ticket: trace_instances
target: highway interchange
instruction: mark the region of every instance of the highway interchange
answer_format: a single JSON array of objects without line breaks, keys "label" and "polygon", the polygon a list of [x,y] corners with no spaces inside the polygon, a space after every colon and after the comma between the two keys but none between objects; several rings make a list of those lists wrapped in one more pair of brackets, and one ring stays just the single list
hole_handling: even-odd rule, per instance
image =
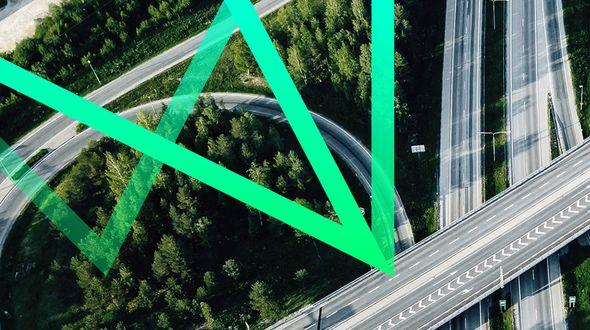
[{"label": "highway interchange", "polygon": [[[537,262],[542,262],[521,277],[520,296],[537,291],[535,285],[546,286],[549,273],[556,273],[544,259],[589,228],[586,208],[590,205],[590,170],[583,161],[590,149],[588,142],[533,176],[527,176],[548,163],[546,116],[546,88],[552,95],[560,147],[564,151],[580,144],[582,137],[574,102],[568,63],[560,0],[536,0],[532,2],[513,2],[516,8],[511,11],[511,36],[507,40],[523,46],[523,50],[510,46],[509,61],[518,61],[508,66],[511,84],[509,101],[511,136],[511,177],[516,186],[478,209],[483,200],[481,170],[481,68],[483,0],[448,0],[444,67],[442,108],[440,193],[441,201],[441,224],[445,229],[401,253],[396,260],[397,275],[393,279],[373,270],[319,302],[307,307],[294,316],[277,324],[278,328],[310,328],[315,325],[319,306],[323,307],[323,327],[352,328],[427,328],[441,325],[500,287],[499,269],[502,265],[503,280],[506,284]],[[101,137],[91,129],[76,136],[74,121],[58,114],[13,146],[22,157],[28,158],[43,147],[53,151],[34,167],[47,180],[74,158],[89,141]],[[101,105],[107,104],[149,79],[194,55],[203,37],[203,33],[155,57],[87,96],[89,100]],[[318,115],[314,116],[328,144],[359,178],[363,187],[370,191],[370,153],[364,146],[334,123]],[[3,180],[0,185],[0,250],[9,227],[6,219],[14,220],[26,205],[27,200],[11,187],[9,180]],[[216,94],[229,109],[241,103],[256,114],[281,120],[279,110],[269,99],[239,94]],[[555,312],[546,295],[537,295],[544,307],[538,317],[536,309],[530,309],[526,315],[536,315],[531,327],[546,328]],[[403,206],[398,204],[396,220],[403,250],[414,244]],[[262,0],[256,6],[260,15],[264,16],[289,2],[285,0]],[[488,317],[481,307],[471,309],[479,314],[464,316],[465,328],[476,328]],[[555,187],[549,195],[537,195],[537,191],[550,185]],[[131,120],[139,107],[125,113]],[[539,64],[544,55],[548,63]]]}]

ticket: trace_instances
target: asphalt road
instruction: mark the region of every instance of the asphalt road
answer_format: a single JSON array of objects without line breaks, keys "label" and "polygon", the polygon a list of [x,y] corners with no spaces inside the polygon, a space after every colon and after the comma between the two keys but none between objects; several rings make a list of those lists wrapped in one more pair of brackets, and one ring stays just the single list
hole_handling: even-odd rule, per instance
[{"label": "asphalt road", "polygon": [[[572,114],[569,110],[573,99],[571,79],[566,74],[567,62],[558,64],[554,69],[550,71],[550,55],[554,56],[555,52],[567,54],[564,43],[559,40],[556,28],[560,19],[563,27],[563,17],[548,17],[545,6],[557,9],[557,2],[561,7],[561,0],[535,0],[531,1],[508,1],[507,52],[507,115],[508,141],[510,183],[518,182],[551,161],[549,125],[548,95],[552,95],[554,107],[553,117],[557,119],[554,127],[568,127],[557,137],[562,150],[582,142],[581,133],[576,135],[577,114],[574,106]],[[565,329],[565,314],[563,303],[559,258],[555,256],[533,267],[509,286],[511,297],[514,303],[515,321],[521,329]]]},{"label": "asphalt road", "polygon": [[[323,304],[323,323],[325,327],[334,327],[338,329],[388,329],[394,327],[404,329],[419,329],[441,326],[449,320],[546,258],[590,228],[590,163],[586,162],[590,154],[590,140],[573,150],[543,169],[517,184],[445,229],[436,233],[398,255],[396,261],[396,275],[392,278],[379,272],[368,274],[366,279],[350,286],[340,293],[341,299],[333,299]],[[278,324],[276,328],[311,328],[316,320],[318,303],[289,320]],[[499,278],[502,266],[503,279]]]},{"label": "asphalt road", "polygon": [[[60,132],[48,127],[38,130],[36,134],[43,136],[46,142],[42,147],[47,149],[51,152],[35,165],[34,169],[44,180],[48,181],[78,156],[82,149],[87,146],[90,141],[99,139],[102,135],[91,129],[87,130],[80,134],[75,133],[76,123],[72,123]],[[311,113],[328,145],[334,152],[356,175],[364,189],[370,194],[371,190],[370,181],[371,155],[367,148],[357,139],[341,127],[328,119],[316,113]],[[232,93],[213,93],[212,96],[220,106],[230,110],[239,111],[247,111],[259,116],[272,119],[281,122],[286,121],[276,100],[257,95]],[[10,230],[19,215],[24,209],[28,203],[28,199],[14,186],[10,180],[6,179],[0,182],[0,253]],[[414,244],[413,233],[402,203],[396,190],[396,250],[403,250]],[[163,103],[167,103],[169,99],[152,102],[126,111],[120,115],[131,120],[135,120],[137,112],[141,110],[151,111],[158,108]]]},{"label": "asphalt road", "polygon": [[562,150],[567,150],[582,143],[583,139],[581,126],[577,114],[577,108],[575,103],[574,88],[572,85],[571,71],[567,49],[567,39],[564,24],[562,2],[561,0],[540,0],[540,8],[541,14],[544,18],[547,43],[547,55],[550,77],[551,95],[554,108],[555,109],[556,125],[558,136]]},{"label": "asphalt road", "polygon": [[439,194],[440,204],[440,227],[445,227],[464,214],[477,207],[482,203],[482,149],[480,136],[482,117],[482,105],[481,92],[482,80],[483,0],[447,0],[444,55],[441,125]]}]

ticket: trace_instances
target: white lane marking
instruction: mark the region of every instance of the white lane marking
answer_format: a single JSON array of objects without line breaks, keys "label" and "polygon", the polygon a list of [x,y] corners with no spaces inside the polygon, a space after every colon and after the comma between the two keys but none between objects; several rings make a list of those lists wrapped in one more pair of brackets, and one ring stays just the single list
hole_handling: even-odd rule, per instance
[{"label": "white lane marking", "polygon": [[316,326],[316,324],[312,324],[308,326],[303,329],[306,330],[311,328],[315,326]]},{"label": "white lane marking", "polygon": [[375,291],[381,287],[379,286],[376,287],[372,289],[368,292],[369,294]]},{"label": "white lane marking", "polygon": [[328,318],[336,314],[339,310],[336,311],[328,315],[327,318]]},{"label": "white lane marking", "polygon": [[388,280],[388,282],[391,281],[399,275],[400,274],[396,274]]},{"label": "white lane marking", "polygon": [[540,188],[542,188],[549,184],[549,182],[545,182],[544,184],[539,187]]},{"label": "white lane marking", "polygon": [[348,304],[349,305],[351,305],[360,299],[358,298],[355,299]]},{"label": "white lane marking", "polygon": [[477,226],[472,229],[468,231],[468,233],[472,233],[474,231],[478,229],[478,226]]},{"label": "white lane marking", "polygon": [[514,206],[514,202],[513,204],[511,204],[504,209],[507,210],[508,210]]},{"label": "white lane marking", "polygon": [[576,167],[584,162],[584,159],[583,159],[579,161],[572,166],[575,167]]},{"label": "white lane marking", "polygon": [[453,241],[449,242],[449,245],[451,245],[455,243],[455,242],[459,240],[459,238],[454,239]]},{"label": "white lane marking", "polygon": [[532,195],[532,193],[528,193],[528,194],[522,197],[521,200],[522,200],[526,199]]},{"label": "white lane marking", "polygon": [[565,172],[567,171],[564,171],[560,173],[556,176],[558,178],[567,173]]},{"label": "white lane marking", "polygon": [[411,269],[418,265],[419,263],[420,265],[420,262],[416,262],[416,263],[409,267],[409,269]]},{"label": "white lane marking", "polygon": [[435,251],[428,256],[431,257],[438,253],[440,251],[438,250]]},{"label": "white lane marking", "polygon": [[454,272],[450,273],[451,276],[457,273],[457,271],[452,271]]},{"label": "white lane marking", "polygon": [[498,216],[496,215],[493,216],[489,218],[487,218],[489,219],[485,221],[488,222],[496,218]]}]

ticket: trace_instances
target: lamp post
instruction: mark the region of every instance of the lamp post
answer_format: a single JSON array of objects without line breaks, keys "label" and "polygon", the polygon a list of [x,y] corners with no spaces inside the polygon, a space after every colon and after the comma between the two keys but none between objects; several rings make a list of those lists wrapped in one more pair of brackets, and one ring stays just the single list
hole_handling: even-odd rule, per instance
[{"label": "lamp post", "polygon": [[580,85],[580,111],[582,111],[582,107],[584,106],[584,85]]},{"label": "lamp post", "polygon": [[506,134],[506,135],[510,134],[510,131],[499,131],[497,132],[479,132],[479,134],[486,135],[491,135],[493,140],[493,157],[494,161],[496,160],[496,156],[495,141],[495,136],[501,134]]},{"label": "lamp post", "polygon": [[92,65],[90,60],[87,61],[95,77],[99,83],[99,85],[102,85],[101,81],[98,76],[95,70]]}]

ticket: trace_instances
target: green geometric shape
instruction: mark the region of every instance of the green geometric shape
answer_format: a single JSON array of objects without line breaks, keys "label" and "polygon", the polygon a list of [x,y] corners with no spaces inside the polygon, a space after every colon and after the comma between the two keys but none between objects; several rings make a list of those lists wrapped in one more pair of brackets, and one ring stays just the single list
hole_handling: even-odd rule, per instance
[{"label": "green geometric shape", "polygon": [[[202,182],[389,274],[393,274],[393,236],[393,207],[387,208],[393,199],[376,204],[375,200],[394,193],[378,190],[373,193],[373,207],[379,204],[380,226],[391,220],[390,239],[377,232],[374,237],[360,212],[355,200],[263,25],[250,2],[246,0],[225,0],[221,7],[162,118],[155,132],[151,132],[5,60],[0,59],[0,82],[25,95],[143,153],[141,158],[105,229],[100,236],[89,228],[32,170],[21,182],[11,177],[15,168],[26,165],[0,138],[1,164],[0,168],[75,245],[106,275],[111,267],[163,164],[170,166]],[[339,219],[339,224],[174,143],[182,129],[230,37],[235,27],[239,27],[286,116]],[[374,165],[382,178],[393,178],[393,169],[387,166]],[[380,101],[381,111],[393,111],[393,102],[389,106]],[[388,64],[393,72],[393,62]],[[383,245],[379,245],[376,236]]]}]

